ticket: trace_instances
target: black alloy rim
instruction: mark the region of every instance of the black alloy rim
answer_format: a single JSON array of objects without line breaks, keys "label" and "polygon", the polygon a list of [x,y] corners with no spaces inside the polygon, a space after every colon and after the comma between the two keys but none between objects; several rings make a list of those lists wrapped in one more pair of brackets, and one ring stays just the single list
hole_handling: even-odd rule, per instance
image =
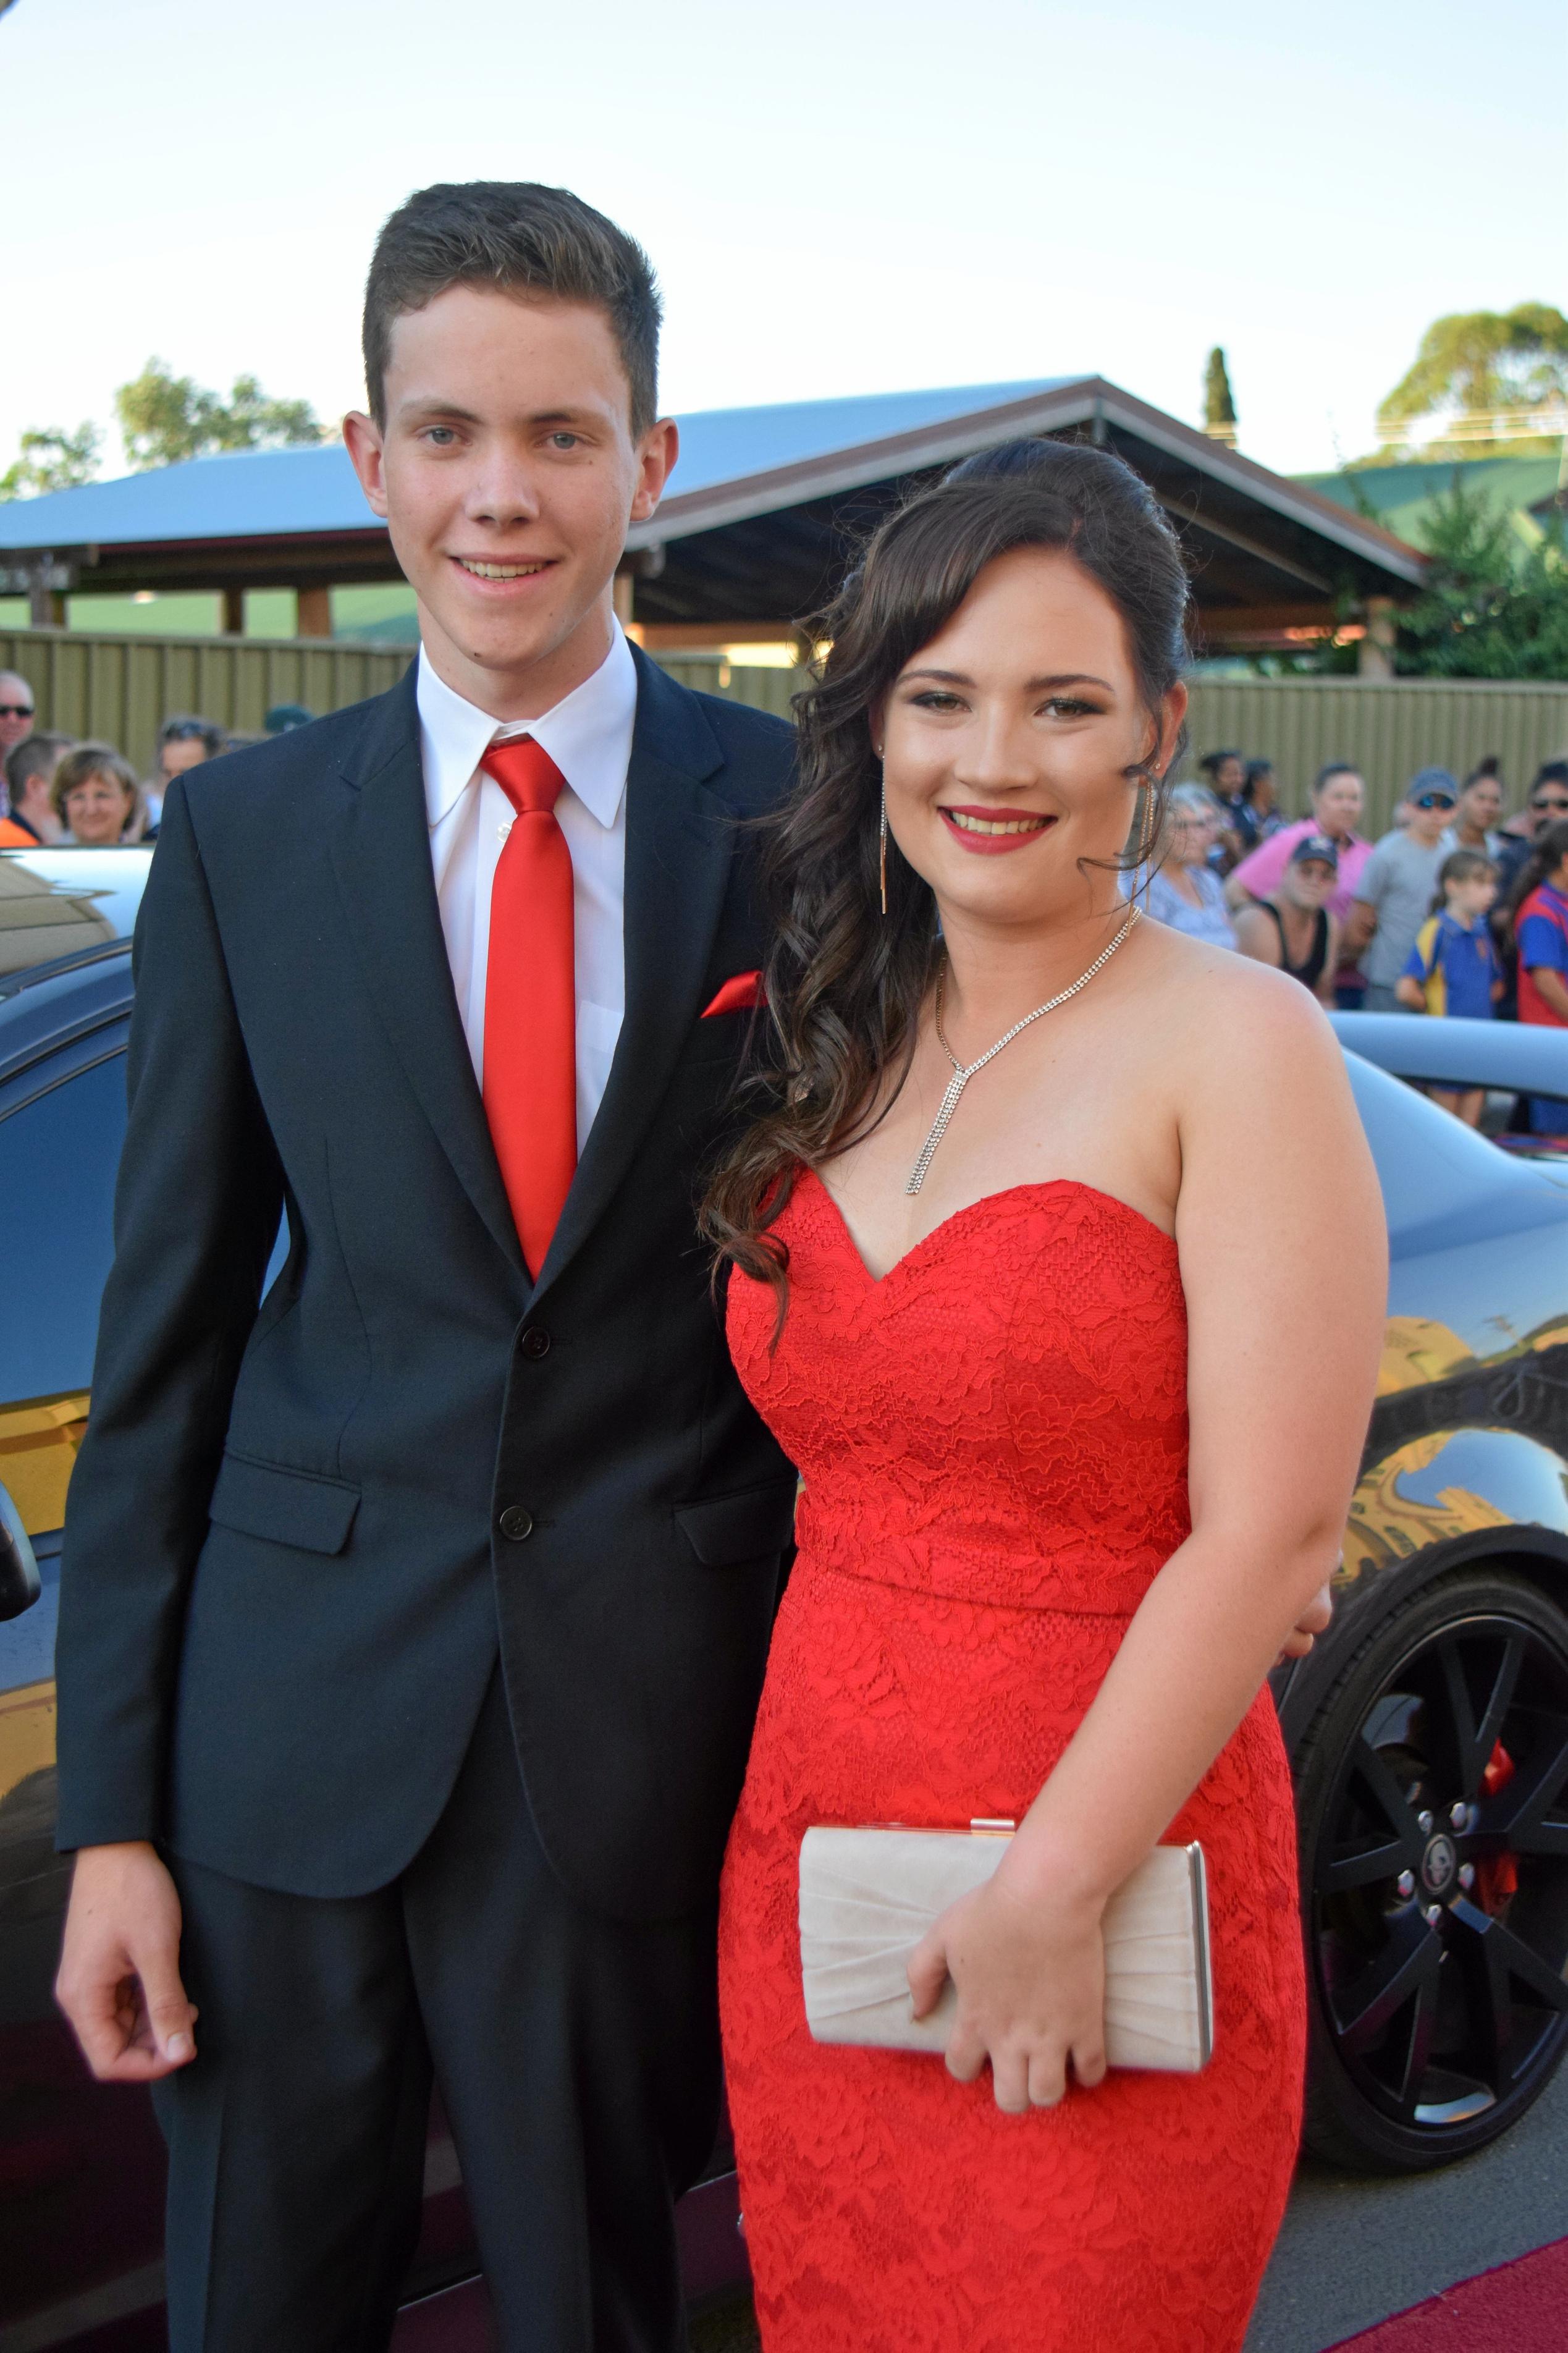
[{"label": "black alloy rim", "polygon": [[1312,1860],[1310,1950],[1321,2010],[1345,2073],[1380,2117],[1415,2136],[1455,2135],[1485,2116],[1495,2130],[1540,2087],[1568,2038],[1568,1655],[1526,1620],[1487,1612],[1442,1628],[1418,1644],[1384,1681],[1341,1759]]}]

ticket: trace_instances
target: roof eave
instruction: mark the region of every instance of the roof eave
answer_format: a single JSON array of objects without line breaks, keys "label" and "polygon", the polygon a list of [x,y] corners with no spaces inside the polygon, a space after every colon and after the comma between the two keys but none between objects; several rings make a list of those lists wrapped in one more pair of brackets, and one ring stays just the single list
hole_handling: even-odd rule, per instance
[{"label": "roof eave", "polygon": [[854,448],[732,480],[666,500],[652,519],[633,528],[626,545],[635,551],[756,518],[787,506],[860,489],[892,477],[956,461],[1007,435],[1058,432],[1100,418],[1184,461],[1414,587],[1422,585],[1426,560],[1397,537],[1155,410],[1106,379],[1094,376]]}]

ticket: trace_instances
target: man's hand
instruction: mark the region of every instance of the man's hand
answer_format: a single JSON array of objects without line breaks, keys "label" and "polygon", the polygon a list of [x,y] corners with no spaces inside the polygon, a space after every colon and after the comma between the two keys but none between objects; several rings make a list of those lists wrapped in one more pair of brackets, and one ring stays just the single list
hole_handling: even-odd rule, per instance
[{"label": "man's hand", "polygon": [[1307,1656],[1313,1648],[1315,1638],[1328,1629],[1332,1618],[1331,1586],[1326,1582],[1302,1614],[1292,1632],[1288,1636],[1277,1664]]},{"label": "man's hand", "polygon": [[149,2083],[166,2076],[195,2057],[194,2025],[197,2012],[186,1997],[178,1968],[182,1913],[174,1881],[151,1842],[129,1841],[81,1849],[77,1855],[55,1992],[95,2077],[104,2082]]}]

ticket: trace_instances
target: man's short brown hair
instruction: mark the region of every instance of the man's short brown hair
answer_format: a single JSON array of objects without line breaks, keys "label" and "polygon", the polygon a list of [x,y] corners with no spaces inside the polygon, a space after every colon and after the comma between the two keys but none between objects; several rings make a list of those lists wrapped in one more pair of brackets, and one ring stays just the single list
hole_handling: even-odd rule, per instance
[{"label": "man's short brown hair", "polygon": [[29,783],[37,776],[51,777],[61,756],[77,740],[65,733],[50,731],[37,731],[13,748],[5,763],[5,775],[14,807],[24,798]]},{"label": "man's short brown hair", "polygon": [[661,304],[651,266],[641,248],[613,223],[567,190],[533,184],[477,182],[436,185],[416,193],[386,221],[376,242],[367,279],[362,343],[370,409],[379,427],[385,425],[385,380],[392,327],[397,316],[420,310],[450,287],[459,284],[597,306],[608,315],[629,384],[631,433],[639,438],[657,417],[657,367]]}]

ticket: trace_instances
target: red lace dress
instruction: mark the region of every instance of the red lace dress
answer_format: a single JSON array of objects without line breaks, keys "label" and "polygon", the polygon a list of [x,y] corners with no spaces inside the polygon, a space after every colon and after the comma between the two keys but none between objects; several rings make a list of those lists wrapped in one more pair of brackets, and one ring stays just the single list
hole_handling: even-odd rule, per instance
[{"label": "red lace dress", "polygon": [[1204,1842],[1209,1863],[1216,2005],[1216,2052],[1201,2076],[1126,2073],[1020,2118],[995,2109],[988,2073],[963,2087],[935,2057],[816,2045],[803,2014],[797,1931],[798,1848],[813,1822],[966,1826],[972,1817],[1022,1817],[1087,1709],[1143,1591],[1187,1532],[1184,1304],[1174,1243],[1129,1207],[1076,1182],[1021,1186],[958,1212],[874,1282],[820,1182],[805,1175],[777,1229],[790,1250],[791,1308],[775,1354],[773,1293],[739,1276],[730,1285],[730,1343],[748,1392],[805,1474],[798,1558],[778,1621],[747,1778],[725,1865],[720,1948],[724,2042],[745,2223],[765,2353],[1222,2353],[1238,2348],[1287,2195],[1298,2136],[1305,2028],[1290,1780],[1270,1700],[1263,1694],[1167,1835]]}]

